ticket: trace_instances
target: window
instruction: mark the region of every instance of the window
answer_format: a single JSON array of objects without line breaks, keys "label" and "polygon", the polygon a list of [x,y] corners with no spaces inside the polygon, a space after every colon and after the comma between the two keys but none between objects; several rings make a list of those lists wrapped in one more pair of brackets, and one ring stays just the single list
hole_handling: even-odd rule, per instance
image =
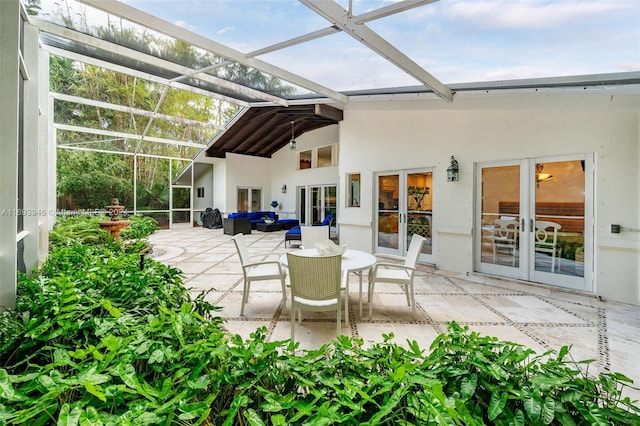
[{"label": "window", "polygon": [[299,154],[299,169],[310,169],[312,166],[312,152],[313,151],[310,150],[306,151],[301,151]]},{"label": "window", "polygon": [[360,207],[360,196],[361,178],[360,173],[354,173],[350,174],[347,174],[347,180],[346,178],[347,186],[347,192],[346,190],[347,198],[346,203],[347,207]]},{"label": "window", "polygon": [[337,154],[338,144],[334,145],[330,145],[316,148],[310,150],[300,151],[298,154],[298,170],[314,168],[329,167],[337,165]]},{"label": "window", "polygon": [[241,212],[256,211],[262,211],[262,188],[244,188],[238,188],[237,199],[237,211]]},{"label": "window", "polygon": [[327,146],[325,147],[321,147],[317,149],[318,156],[317,167],[327,167],[332,166],[332,148],[331,146]]},{"label": "window", "polygon": [[205,196],[205,188],[203,187],[198,187],[197,190],[197,198],[204,198]]}]

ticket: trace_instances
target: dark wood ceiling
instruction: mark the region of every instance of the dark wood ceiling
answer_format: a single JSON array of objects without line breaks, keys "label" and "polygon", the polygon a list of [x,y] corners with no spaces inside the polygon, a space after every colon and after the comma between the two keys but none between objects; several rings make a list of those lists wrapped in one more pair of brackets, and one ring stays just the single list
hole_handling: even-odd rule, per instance
[{"label": "dark wood ceiling", "polygon": [[240,117],[227,130],[214,140],[213,144],[207,149],[207,156],[224,158],[227,153],[232,153],[263,157],[270,157],[278,150],[289,144],[292,136],[292,121],[295,139],[309,131],[337,123],[343,119],[343,111],[325,104],[312,104],[284,107],[280,106],[262,107],[254,107],[249,109]]}]

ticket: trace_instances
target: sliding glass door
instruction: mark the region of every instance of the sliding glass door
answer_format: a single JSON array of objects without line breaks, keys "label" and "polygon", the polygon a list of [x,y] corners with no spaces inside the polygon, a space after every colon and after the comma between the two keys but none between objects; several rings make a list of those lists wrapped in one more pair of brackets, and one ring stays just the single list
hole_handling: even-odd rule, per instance
[{"label": "sliding glass door", "polygon": [[592,162],[587,155],[481,164],[477,169],[477,184],[476,246],[476,269],[483,272],[591,292],[592,234]]},{"label": "sliding glass door", "polygon": [[413,171],[403,171],[379,173],[376,178],[377,206],[376,210],[375,236],[376,252],[405,256],[411,239],[414,234],[422,235],[426,240],[420,258],[422,262],[435,263],[435,259],[433,255],[433,211],[433,171],[429,169]]}]

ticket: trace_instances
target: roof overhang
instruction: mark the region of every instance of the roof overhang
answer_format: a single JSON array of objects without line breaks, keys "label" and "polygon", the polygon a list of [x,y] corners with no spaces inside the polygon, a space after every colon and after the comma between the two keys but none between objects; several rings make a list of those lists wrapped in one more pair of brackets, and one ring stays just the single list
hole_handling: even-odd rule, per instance
[{"label": "roof overhang", "polygon": [[246,109],[234,120],[226,131],[219,133],[206,150],[207,156],[212,157],[224,158],[227,153],[232,153],[270,158],[274,153],[287,145],[292,137],[296,138],[309,131],[336,124],[343,119],[343,111],[334,107],[324,104],[310,104],[306,105],[294,105],[287,107],[276,106],[253,108]]}]

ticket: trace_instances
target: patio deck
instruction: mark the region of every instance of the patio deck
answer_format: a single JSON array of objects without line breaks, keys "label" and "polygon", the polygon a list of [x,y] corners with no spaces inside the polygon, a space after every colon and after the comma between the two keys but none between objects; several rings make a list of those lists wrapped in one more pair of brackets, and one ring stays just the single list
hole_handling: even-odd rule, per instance
[{"label": "patio deck", "polygon": [[[573,345],[570,353],[575,360],[593,359],[588,372],[620,372],[633,379],[636,386],[640,387],[640,363],[636,362],[640,349],[640,308],[632,305],[602,301],[592,296],[505,279],[473,274],[469,276],[444,272],[422,264],[415,279],[416,314],[412,315],[399,286],[376,285],[372,319],[367,318],[368,308],[366,300],[366,272],[363,279],[363,319],[358,313],[358,278],[350,273],[349,326],[342,325],[342,334],[361,337],[365,341],[380,341],[382,334],[394,333],[396,343],[404,346],[407,339],[416,341],[426,350],[435,337],[446,330],[448,322],[454,321],[484,335],[523,344],[541,354],[549,350],[558,350],[564,345]],[[207,297],[208,302],[223,308],[219,315],[226,319],[226,329],[247,338],[258,327],[267,326],[269,341],[289,339],[290,333],[290,299],[283,308],[278,281],[254,284],[243,317],[239,316],[243,278],[238,255],[229,235],[224,235],[222,229],[189,228],[161,230],[150,236],[154,259],[182,270],[186,277],[185,284],[196,294],[203,290],[214,289]],[[296,336],[301,348],[316,348],[335,338],[335,313],[305,313],[303,322],[297,325]],[[263,260],[278,260],[282,254],[298,247],[284,248],[284,232],[254,232],[244,236],[252,257]],[[640,399],[640,392],[628,390],[633,399]]]}]

